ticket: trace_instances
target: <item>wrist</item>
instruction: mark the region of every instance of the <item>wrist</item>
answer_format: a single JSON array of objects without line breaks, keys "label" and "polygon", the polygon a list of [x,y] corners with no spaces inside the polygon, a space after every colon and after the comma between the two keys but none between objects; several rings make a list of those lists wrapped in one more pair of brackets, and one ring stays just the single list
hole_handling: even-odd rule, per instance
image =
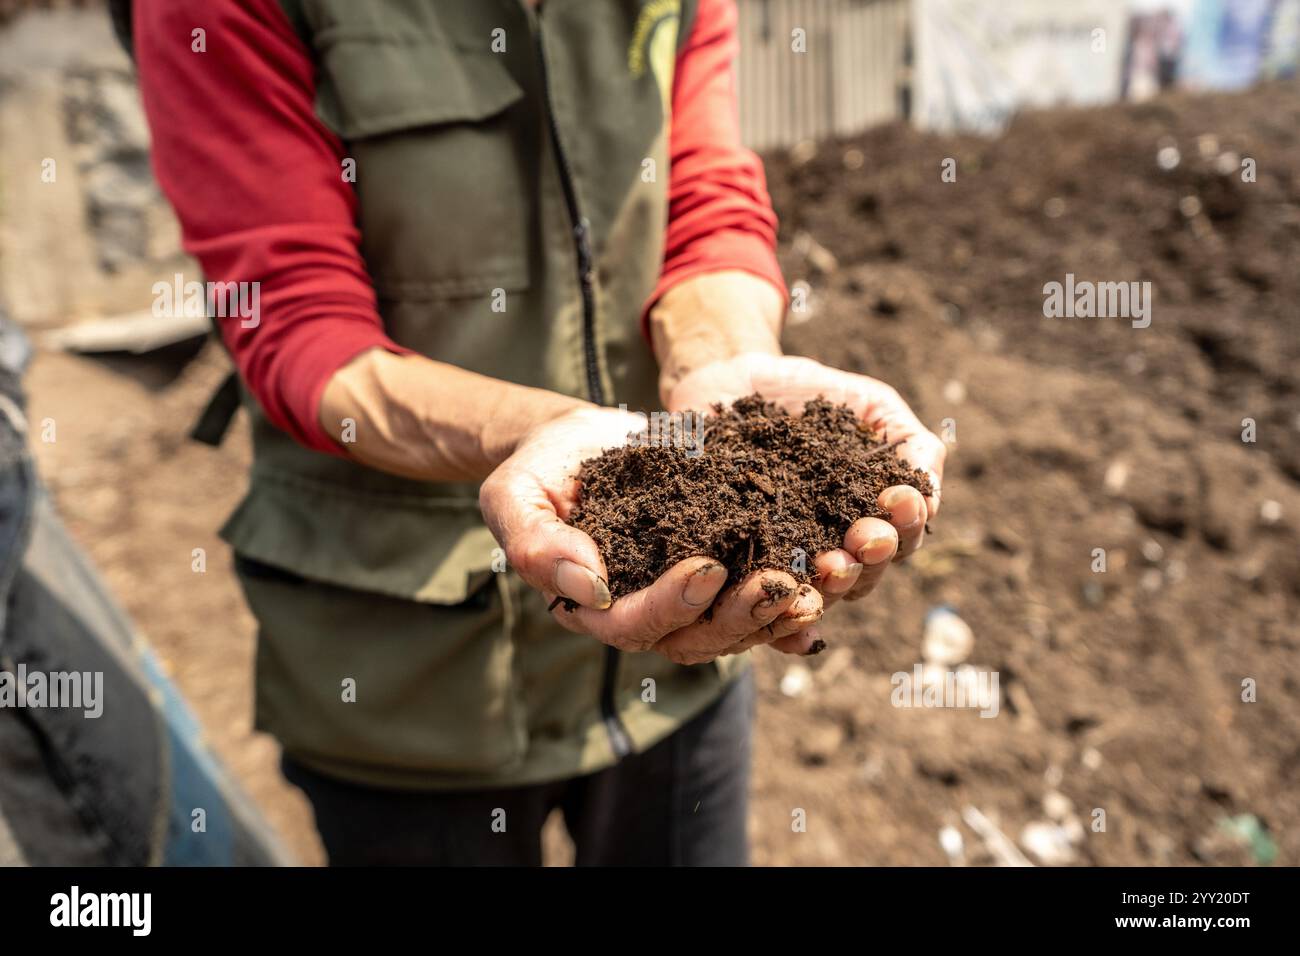
[{"label": "wrist", "polygon": [[[319,421],[350,457],[367,465],[422,480],[446,481],[482,479],[513,453],[520,441],[536,426],[589,403],[552,392],[501,381],[415,354],[397,354],[378,348],[362,353],[334,374],[326,386],[319,407]],[[351,421],[351,438],[340,437],[340,427]]]},{"label": "wrist", "polygon": [[598,407],[590,402],[542,389],[510,384],[498,395],[495,406],[489,409],[480,425],[479,445],[483,459],[493,468],[512,455],[523,441],[536,430],[565,415],[580,409],[594,409]]},{"label": "wrist", "polygon": [[659,389],[662,397],[668,395],[680,380],[699,367],[749,353],[782,355],[779,339],[784,311],[784,297],[770,282],[746,272],[727,271],[694,276],[670,288],[649,311],[649,325],[654,352],[660,367]]}]

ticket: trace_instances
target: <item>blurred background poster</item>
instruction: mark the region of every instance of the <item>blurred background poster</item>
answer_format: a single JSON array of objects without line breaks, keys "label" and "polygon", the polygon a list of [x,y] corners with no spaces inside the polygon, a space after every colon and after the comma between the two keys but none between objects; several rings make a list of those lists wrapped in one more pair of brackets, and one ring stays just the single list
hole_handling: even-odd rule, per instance
[{"label": "blurred background poster", "polygon": [[1190,19],[1181,82],[1194,89],[1225,90],[1244,89],[1262,76],[1267,62],[1270,75],[1283,75],[1295,69],[1297,10],[1300,6],[1295,0],[1195,0]]},{"label": "blurred background poster", "polygon": [[1046,0],[1012,0],[994,5],[972,0],[914,0],[913,21],[916,72],[914,118],[922,128],[999,133],[1017,108],[1065,105],[1096,105],[1120,99],[1143,100],[1175,85],[1197,90],[1240,91],[1258,80],[1294,75],[1300,53],[1300,0],[1081,0],[1067,4]]},{"label": "blurred background poster", "polygon": [[1185,47],[1194,0],[1135,0],[1130,6],[1131,18],[1123,67],[1122,95],[1127,99],[1145,100],[1174,85],[1177,81]]},{"label": "blurred background poster", "polygon": [[958,129],[993,133],[1001,130],[1017,108],[1110,102],[1120,96],[1121,60],[1125,47],[1130,5],[1126,0],[1079,0],[1066,4],[1051,0],[1008,0],[994,5],[976,0],[915,0],[913,17],[916,64],[915,119],[920,126],[940,131]]}]

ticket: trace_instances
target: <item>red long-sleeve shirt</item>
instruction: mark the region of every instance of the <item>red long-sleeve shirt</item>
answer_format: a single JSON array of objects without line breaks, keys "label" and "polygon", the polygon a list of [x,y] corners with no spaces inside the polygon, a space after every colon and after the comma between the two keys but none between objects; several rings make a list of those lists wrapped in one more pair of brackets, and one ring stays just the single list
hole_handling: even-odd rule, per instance
[{"label": "red long-sleeve shirt", "polygon": [[[311,449],[337,453],[338,447],[318,424],[317,409],[329,377],[354,357],[373,346],[404,353],[384,332],[371,282],[359,251],[355,193],[339,174],[345,147],[315,114],[315,69],[311,56],[275,0],[136,0],[133,35],[143,99],[153,137],[153,164],[158,182],[176,209],[186,250],[199,260],[208,281],[260,281],[260,323],[255,329],[242,327],[238,317],[220,321],[222,333],[242,377],[271,422]],[[678,281],[703,272],[737,268],[765,278],[786,294],[774,253],[776,225],[760,161],[740,144],[732,66],[737,49],[735,0],[700,0],[692,32],[677,56],[671,116],[669,210],[661,277],[647,307]],[[198,26],[207,30],[207,52],[191,51],[191,33]]]}]

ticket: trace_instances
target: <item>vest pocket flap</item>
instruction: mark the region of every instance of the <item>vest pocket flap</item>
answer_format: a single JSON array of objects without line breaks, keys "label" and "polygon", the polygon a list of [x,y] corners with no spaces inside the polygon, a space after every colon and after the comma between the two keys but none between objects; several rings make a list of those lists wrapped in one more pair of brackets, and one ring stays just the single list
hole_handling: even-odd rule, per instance
[{"label": "vest pocket flap", "polygon": [[[496,542],[481,519],[476,500],[371,494],[357,491],[347,493],[312,482],[262,474],[252,484],[248,494],[220,532],[239,555],[310,580],[355,590],[437,605],[457,605],[466,601],[492,571]],[[322,513],[331,515],[328,521],[319,520]]]},{"label": "vest pocket flap", "polygon": [[322,121],[347,141],[428,125],[483,121],[501,112],[523,97],[523,90],[511,76],[502,58],[494,53],[465,51],[427,38],[401,38],[385,35],[321,35],[317,37],[321,58],[317,105]]}]

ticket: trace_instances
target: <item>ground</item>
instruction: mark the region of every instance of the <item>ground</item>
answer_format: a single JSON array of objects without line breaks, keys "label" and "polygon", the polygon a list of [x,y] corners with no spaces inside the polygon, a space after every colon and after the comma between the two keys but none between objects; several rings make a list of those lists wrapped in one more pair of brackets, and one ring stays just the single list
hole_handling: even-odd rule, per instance
[{"label": "ground", "polygon": [[[866,602],[835,610],[822,627],[828,651],[806,660],[755,652],[760,698],[751,827],[757,864],[945,864],[939,829],[954,826],[972,864],[992,859],[969,822],[974,808],[1011,838],[1051,816],[1079,823],[1066,857],[1087,865],[1233,863],[1267,859],[1300,864],[1300,687],[1295,672],[1300,604],[1300,267],[1300,88],[1293,84],[1216,97],[1171,96],[1138,106],[1026,115],[1000,140],[927,136],[900,125],[769,160],[770,185],[783,223],[782,264],[811,288],[787,335],[790,349],[892,382],[930,426],[953,439],[941,514],[924,549]],[[32,421],[54,420],[57,440],[35,444],[39,464],[69,524],[202,717],[217,748],[300,857],[321,861],[305,801],[278,778],[274,743],[250,731],[251,624],[215,530],[240,496],[248,450],[241,430],[219,451],[185,441],[189,421],[224,368],[211,348],[174,380],[126,359],[113,365],[44,352],[29,375]],[[951,605],[976,634],[970,664],[999,673],[1000,713],[892,707],[891,676],[917,664],[926,611]],[[1152,282],[1152,325],[1136,329],[1128,319],[1046,319],[1043,286],[1072,273],[1080,280]],[[1268,836],[1250,848],[1228,834],[1223,821],[1247,816]],[[205,549],[207,572],[193,572],[194,548]],[[956,182],[941,180],[945,159],[955,159]]]}]

